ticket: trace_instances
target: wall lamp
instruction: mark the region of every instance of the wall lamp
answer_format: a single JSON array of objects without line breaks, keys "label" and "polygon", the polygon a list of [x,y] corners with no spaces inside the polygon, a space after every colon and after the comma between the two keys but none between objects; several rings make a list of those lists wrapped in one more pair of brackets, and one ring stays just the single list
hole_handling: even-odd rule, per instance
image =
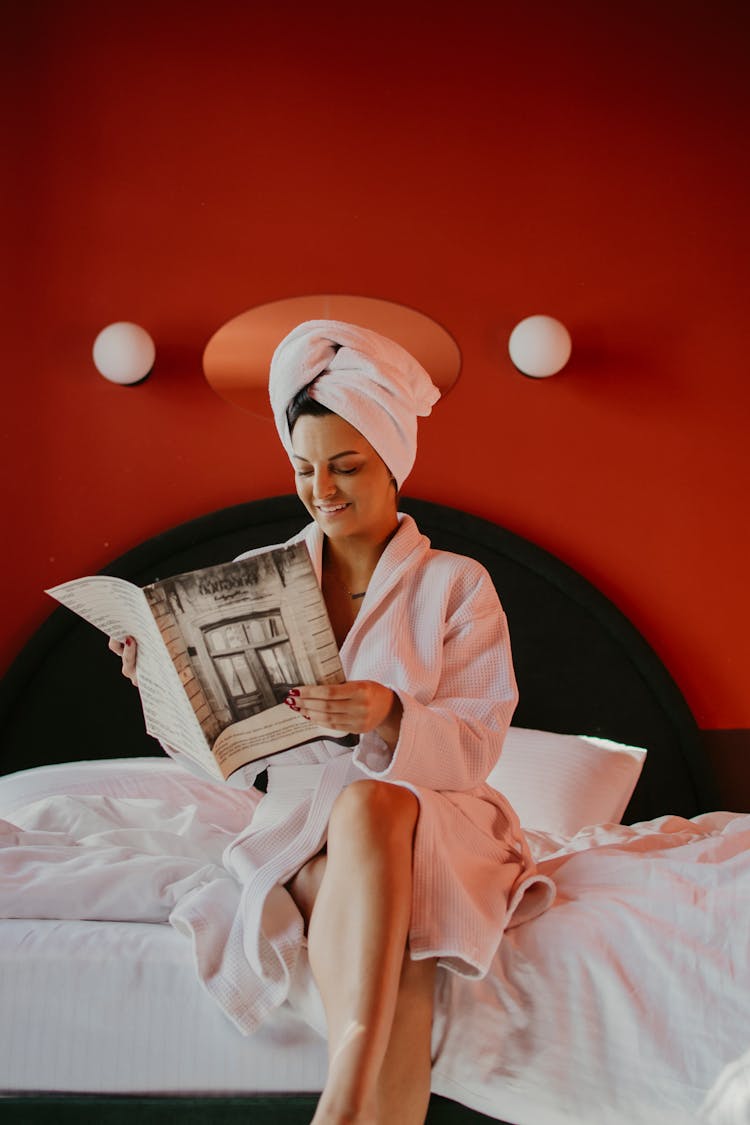
[{"label": "wall lamp", "polygon": [[130,322],[115,322],[104,328],[97,336],[93,346],[93,360],[98,371],[109,381],[121,385],[133,385],[143,382],[150,374],[154,364],[155,354],[155,346],[153,340],[147,331],[138,325]]},{"label": "wall lamp", "polygon": [[535,378],[546,378],[559,372],[568,361],[572,348],[571,337],[566,327],[559,321],[552,317],[544,315],[534,315],[521,320],[511,332],[508,345],[510,357],[514,365],[522,374]]}]

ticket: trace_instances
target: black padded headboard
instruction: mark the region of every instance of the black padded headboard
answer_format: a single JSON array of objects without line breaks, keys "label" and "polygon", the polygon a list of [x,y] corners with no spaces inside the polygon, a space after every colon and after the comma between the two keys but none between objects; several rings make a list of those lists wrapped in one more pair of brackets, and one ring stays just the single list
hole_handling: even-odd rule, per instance
[{"label": "black padded headboard", "polygon": [[[692,816],[719,806],[715,784],[701,750],[699,732],[687,704],[656,654],[620,611],[585,579],[547,552],[503,528],[463,512],[423,501],[403,499],[400,508],[412,514],[435,547],[475,556],[491,573],[509,619],[520,700],[513,724],[564,733],[598,735],[648,748],[644,771],[624,819],[630,823],[669,813]],[[57,608],[29,641],[0,684],[0,773],[5,773],[46,763],[162,753],[145,731],[137,694],[119,673],[119,664],[99,632],[63,608]],[[250,548],[284,541],[308,521],[307,513],[294,495],[236,505],[185,523],[147,541],[114,561],[105,571],[141,584],[229,559]]]}]

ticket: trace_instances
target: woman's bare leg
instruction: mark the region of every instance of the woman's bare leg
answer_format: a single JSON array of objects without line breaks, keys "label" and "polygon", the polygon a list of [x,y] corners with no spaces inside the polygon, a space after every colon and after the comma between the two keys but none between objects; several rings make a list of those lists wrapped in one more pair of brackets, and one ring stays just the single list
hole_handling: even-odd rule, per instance
[{"label": "woman's bare leg", "polygon": [[[403,962],[395,1011],[387,1051],[378,1079],[377,1095],[378,1121],[385,1125],[423,1125],[430,1097],[431,1065],[430,1051],[434,1001],[436,959],[412,961],[407,952]],[[308,924],[326,866],[325,849],[307,863],[288,886]]]},{"label": "woman's bare leg", "polygon": [[378,1125],[422,1125],[426,1115],[430,1096],[431,1074],[431,1046],[436,966],[436,959],[412,961],[407,953],[403,965],[396,1008],[387,1051],[378,1081]]},{"label": "woman's bare leg", "polygon": [[330,819],[325,867],[307,928],[310,965],[323,999],[328,1024],[329,1072],[312,1125],[341,1125],[345,1122],[378,1125],[378,1085],[394,1022],[411,912],[413,835],[418,813],[418,799],[407,789],[366,779],[347,786],[338,799]]}]

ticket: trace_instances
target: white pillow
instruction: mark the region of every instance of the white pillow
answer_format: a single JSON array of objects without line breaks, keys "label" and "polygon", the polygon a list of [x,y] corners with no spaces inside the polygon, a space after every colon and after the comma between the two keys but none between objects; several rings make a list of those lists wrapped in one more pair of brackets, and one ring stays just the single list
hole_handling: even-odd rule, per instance
[{"label": "white pillow", "polygon": [[98,795],[114,797],[160,799],[180,805],[194,804],[199,806],[201,818],[238,833],[245,828],[262,793],[255,789],[240,790],[193,775],[171,759],[145,757],[74,762],[41,766],[0,777],[0,817],[12,819],[11,815],[14,810],[48,796],[61,795]]},{"label": "white pillow", "polygon": [[517,813],[523,827],[570,837],[589,825],[620,822],[641,773],[647,750],[595,737],[565,735],[521,728],[511,727],[506,737],[500,759],[488,778],[489,783],[507,797]]}]

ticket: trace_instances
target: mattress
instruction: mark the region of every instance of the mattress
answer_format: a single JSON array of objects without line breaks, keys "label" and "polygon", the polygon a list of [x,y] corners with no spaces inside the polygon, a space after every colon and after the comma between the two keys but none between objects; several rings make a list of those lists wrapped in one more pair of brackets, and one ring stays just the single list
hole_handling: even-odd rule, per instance
[{"label": "mattress", "polygon": [[168,925],[101,921],[7,920],[0,923],[0,1086],[5,1092],[30,1090],[178,1094],[302,1091],[320,1091],[326,1072],[326,1046],[320,1036],[286,1005],[253,1037],[240,1036],[196,981],[190,945]]}]

